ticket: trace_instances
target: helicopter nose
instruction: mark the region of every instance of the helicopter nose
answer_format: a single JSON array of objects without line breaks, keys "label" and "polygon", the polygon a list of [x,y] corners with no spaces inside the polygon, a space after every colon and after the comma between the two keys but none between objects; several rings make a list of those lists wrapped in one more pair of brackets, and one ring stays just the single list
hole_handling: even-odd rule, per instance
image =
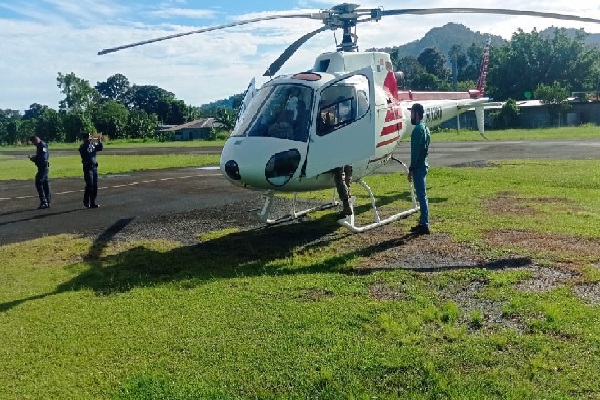
[{"label": "helicopter nose", "polygon": [[300,152],[296,149],[292,149],[275,154],[270,158],[265,167],[265,176],[268,182],[272,185],[278,187],[284,186],[292,177],[298,168],[301,158]]},{"label": "helicopter nose", "polygon": [[241,177],[238,164],[234,160],[230,160],[225,163],[225,168],[224,168],[226,173],[229,178],[236,181],[241,179]]}]

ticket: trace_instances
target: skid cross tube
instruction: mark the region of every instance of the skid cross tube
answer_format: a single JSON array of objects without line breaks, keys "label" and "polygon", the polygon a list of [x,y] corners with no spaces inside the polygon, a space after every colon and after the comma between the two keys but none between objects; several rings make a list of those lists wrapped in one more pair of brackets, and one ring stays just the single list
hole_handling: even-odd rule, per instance
[{"label": "skid cross tube", "polygon": [[[272,225],[297,219],[312,212],[324,210],[338,206],[339,202],[335,200],[335,194],[333,197],[331,202],[323,204],[300,211],[296,211],[297,193],[294,193],[294,197],[291,206],[289,214],[275,218],[269,218],[274,200],[275,196],[274,192],[268,191],[265,196],[265,203],[260,211],[256,213],[260,221],[270,225]],[[250,211],[256,211],[255,209]]]},{"label": "skid cross tube", "polygon": [[[411,194],[412,208],[395,214],[384,219],[380,218],[376,205],[374,196],[369,186],[360,178],[357,182],[366,189],[369,194],[374,215],[374,222],[370,224],[362,226],[356,226],[354,213],[346,218],[338,220],[339,224],[349,229],[354,233],[360,233],[395,221],[399,219],[405,218],[412,214],[417,212],[420,208],[417,204],[414,188],[412,182],[409,182],[409,189]],[[392,160],[396,161],[402,165],[408,175],[409,170],[401,160],[391,157]],[[353,210],[355,200],[354,196],[350,200],[350,204]]]}]

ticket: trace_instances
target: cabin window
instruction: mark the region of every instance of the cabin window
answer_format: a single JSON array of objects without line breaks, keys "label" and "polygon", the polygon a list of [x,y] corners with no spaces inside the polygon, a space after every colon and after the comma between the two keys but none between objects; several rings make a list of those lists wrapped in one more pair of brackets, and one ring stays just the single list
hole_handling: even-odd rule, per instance
[{"label": "cabin window", "polygon": [[310,88],[300,85],[279,84],[261,90],[255,101],[260,102],[258,109],[244,133],[249,137],[268,137],[306,142],[308,136],[313,92]]},{"label": "cabin window", "polygon": [[317,135],[321,136],[326,135],[340,128],[348,125],[364,117],[369,112],[369,88],[368,79],[362,75],[356,75],[340,81],[324,89],[321,93],[316,124]]}]

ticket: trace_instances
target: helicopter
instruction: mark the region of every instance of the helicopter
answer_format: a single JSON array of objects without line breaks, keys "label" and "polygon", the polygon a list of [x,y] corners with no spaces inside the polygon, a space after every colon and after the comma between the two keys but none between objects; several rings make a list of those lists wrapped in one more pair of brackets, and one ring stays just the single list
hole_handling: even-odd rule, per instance
[{"label": "helicopter", "polygon": [[[484,134],[484,107],[491,102],[484,94],[489,52],[489,41],[485,49],[477,87],[465,92],[418,92],[404,89],[402,72],[394,71],[389,53],[375,51],[358,52],[356,26],[391,16],[464,13],[518,15],[596,23],[600,20],[572,15],[505,9],[465,8],[386,9],[380,8],[362,9],[356,4],[343,3],[317,12],[280,14],[245,20],[162,37],[102,50],[99,55],[179,37],[275,19],[305,19],[320,20],[324,26],[304,35],[289,46],[266,70],[264,76],[272,78],[258,89],[254,78],[248,85],[235,126],[221,153],[220,170],[223,176],[233,184],[248,189],[264,192],[265,202],[261,209],[253,210],[261,222],[272,224],[297,219],[315,211],[339,207],[333,170],[348,165],[352,165],[352,178],[368,192],[373,213],[373,222],[358,226],[354,213],[355,196],[350,197],[351,214],[340,218],[338,223],[356,233],[366,231],[408,216],[419,211],[412,183],[408,183],[411,201],[409,208],[384,218],[380,216],[374,193],[364,180],[392,160],[398,162],[408,174],[408,167],[392,154],[404,136],[411,134],[410,109],[418,101],[424,108],[424,121],[427,126],[434,127],[474,108],[479,132]],[[318,55],[311,69],[288,75],[276,75],[287,60],[308,40],[321,32],[342,29],[342,39],[334,51]],[[297,210],[297,193],[333,189],[331,201],[303,210]],[[274,218],[272,208],[276,195],[294,194],[289,214]]]}]

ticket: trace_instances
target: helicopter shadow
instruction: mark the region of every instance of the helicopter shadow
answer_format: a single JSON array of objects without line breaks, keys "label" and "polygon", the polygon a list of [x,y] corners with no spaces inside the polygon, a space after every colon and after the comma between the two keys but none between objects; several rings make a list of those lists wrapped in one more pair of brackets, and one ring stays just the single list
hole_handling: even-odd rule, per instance
[{"label": "helicopter shadow", "polygon": [[[230,278],[276,274],[317,273],[335,269],[337,265],[328,263],[296,268],[293,265],[294,254],[300,246],[314,248],[327,246],[332,242],[352,233],[340,233],[335,216],[331,215],[316,219],[245,230],[231,233],[190,246],[179,247],[166,252],[159,251],[143,246],[138,246],[114,255],[102,256],[104,250],[118,233],[126,228],[134,219],[121,219],[96,238],[90,249],[83,259],[90,266],[85,271],[56,287],[54,291],[0,304],[0,312],[6,311],[27,301],[40,299],[60,293],[83,290],[91,290],[97,295],[102,296],[129,291],[138,287],[145,287],[181,281],[193,281],[199,285],[217,278]],[[289,262],[281,264],[274,262],[281,259],[291,260],[292,267]]]},{"label": "helicopter shadow", "polygon": [[[297,220],[272,226],[263,226],[230,233],[189,246],[183,246],[164,252],[141,245],[113,255],[103,256],[104,251],[121,231],[125,230],[135,218],[126,218],[118,220],[95,239],[83,260],[90,266],[85,271],[56,287],[54,291],[0,304],[1,313],[27,301],[41,299],[48,296],[72,291],[89,290],[100,296],[126,292],[139,287],[148,287],[180,281],[193,282],[200,285],[212,280],[254,276],[320,273],[336,271],[348,273],[345,268],[348,262],[358,256],[367,257],[388,247],[401,245],[417,235],[408,235],[360,250],[347,252],[310,265],[295,265],[294,258],[300,249],[304,252],[313,252],[354,234],[339,227],[337,214],[327,214],[318,218]],[[380,198],[380,204],[388,204],[410,195],[399,194]],[[364,210],[370,210],[370,205],[366,205]],[[352,274],[361,272],[351,269]]]}]

